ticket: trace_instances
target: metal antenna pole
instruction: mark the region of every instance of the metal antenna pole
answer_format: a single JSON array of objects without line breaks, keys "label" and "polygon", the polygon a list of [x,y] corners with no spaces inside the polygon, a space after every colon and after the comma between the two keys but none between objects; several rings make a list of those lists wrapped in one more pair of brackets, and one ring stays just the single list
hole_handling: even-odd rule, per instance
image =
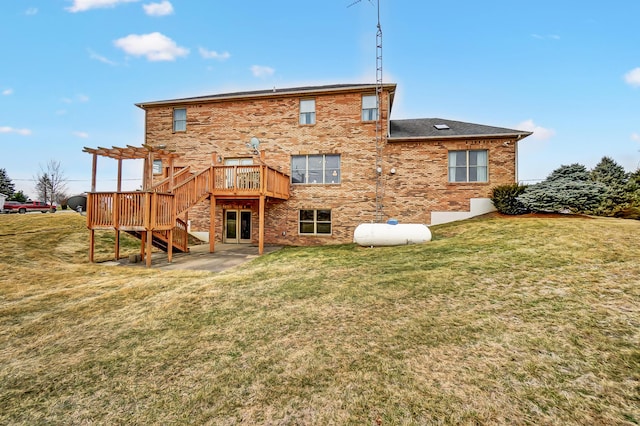
[{"label": "metal antenna pole", "polygon": [[[382,111],[381,110],[383,90],[383,68],[382,45],[382,30],[380,20],[380,0],[376,0],[377,10],[376,56],[376,100],[377,114],[375,128],[375,140],[376,156],[375,163],[376,183],[375,206],[375,221],[379,223],[384,222],[384,186],[383,159],[383,153],[386,142],[386,132],[384,132]],[[355,0],[347,7],[351,7],[363,0]],[[373,4],[372,0],[368,1]]]},{"label": "metal antenna pole", "polygon": [[377,15],[378,17],[376,39],[376,98],[378,115],[376,122],[376,171],[377,175],[376,182],[376,222],[380,223],[384,221],[384,175],[382,168],[384,147],[386,143],[386,134],[384,133],[382,111],[383,79],[382,37],[382,30],[380,22],[380,0],[377,0]]}]

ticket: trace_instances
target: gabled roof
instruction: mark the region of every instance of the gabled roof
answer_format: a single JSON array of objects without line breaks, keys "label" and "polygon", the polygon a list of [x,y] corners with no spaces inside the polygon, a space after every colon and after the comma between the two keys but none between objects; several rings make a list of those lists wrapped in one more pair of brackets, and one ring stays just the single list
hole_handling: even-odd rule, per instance
[{"label": "gabled roof", "polygon": [[[311,96],[321,94],[341,92],[365,92],[370,91],[374,92],[376,88],[376,84],[336,84],[332,85],[310,86],[287,88],[274,88],[269,90],[247,91],[217,94],[203,96],[184,98],[156,101],[138,103],[134,104],[142,109],[152,106],[175,105],[235,99],[242,99],[297,96]],[[396,83],[388,83],[383,85],[385,89],[390,92],[391,103],[393,103],[393,99],[396,87]]]},{"label": "gabled roof", "polygon": [[457,121],[438,118],[425,118],[421,119],[390,120],[390,134],[389,141],[400,140],[448,139],[450,138],[491,137],[517,137],[522,138],[530,135],[533,133],[524,131]]}]

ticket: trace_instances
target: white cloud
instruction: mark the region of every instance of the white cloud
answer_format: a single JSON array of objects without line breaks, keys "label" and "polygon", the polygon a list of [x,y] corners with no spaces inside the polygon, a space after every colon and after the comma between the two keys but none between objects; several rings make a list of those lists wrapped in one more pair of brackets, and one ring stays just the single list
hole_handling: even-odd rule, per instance
[{"label": "white cloud", "polygon": [[71,133],[78,138],[82,138],[84,139],[89,138],[89,134],[85,132],[79,131],[75,131]]},{"label": "white cloud", "polygon": [[635,141],[640,142],[640,134],[636,133],[632,133],[631,138],[631,139]]},{"label": "white cloud", "polygon": [[25,11],[25,15],[29,16],[36,15],[38,13],[38,9],[34,7],[30,7]]},{"label": "white cloud", "polygon": [[31,130],[27,129],[20,129],[14,128],[7,126],[0,126],[0,134],[11,134],[9,133],[17,134],[25,136],[31,135]]},{"label": "white cloud", "polygon": [[256,77],[262,78],[271,76],[275,73],[275,69],[272,68],[267,66],[253,65],[251,68],[252,73]]},{"label": "white cloud", "polygon": [[4,96],[8,96],[13,94],[13,89],[9,88],[8,89],[4,89],[2,92],[3,97]]},{"label": "white cloud", "polygon": [[531,138],[541,140],[547,140],[551,138],[555,135],[555,130],[546,128],[536,125],[532,119],[523,121],[515,126],[516,129],[530,132],[534,132]]},{"label": "white cloud", "polygon": [[72,13],[86,11],[92,9],[101,8],[105,8],[114,7],[122,3],[136,2],[140,0],[73,0],[73,5],[65,9]]},{"label": "white cloud", "polygon": [[88,49],[89,54],[90,58],[98,61],[112,66],[116,66],[117,64],[116,62],[112,61],[105,57],[97,53],[90,49]]},{"label": "white cloud", "polygon": [[168,0],[164,0],[159,3],[151,3],[143,5],[143,8],[146,14],[150,16],[164,16],[172,14],[174,11],[172,4]]},{"label": "white cloud", "polygon": [[230,56],[231,55],[227,52],[218,53],[217,51],[211,51],[206,49],[200,46],[199,51],[199,52],[202,58],[207,59],[215,59],[221,61],[227,60]]},{"label": "white cloud", "polygon": [[173,40],[158,32],[140,35],[132,34],[114,41],[115,45],[123,50],[128,54],[135,56],[144,56],[150,61],[173,61],[178,57],[189,55],[189,49],[178,46]]},{"label": "white cloud", "polygon": [[624,75],[625,82],[630,85],[634,87],[640,87],[640,67],[639,67],[630,71]]}]

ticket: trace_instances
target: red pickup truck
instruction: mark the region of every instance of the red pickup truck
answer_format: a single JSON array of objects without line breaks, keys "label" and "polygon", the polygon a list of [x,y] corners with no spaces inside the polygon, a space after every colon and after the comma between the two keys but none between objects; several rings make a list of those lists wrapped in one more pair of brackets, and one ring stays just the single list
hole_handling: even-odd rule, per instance
[{"label": "red pickup truck", "polygon": [[21,202],[7,201],[4,204],[3,213],[18,213],[23,214],[29,212],[35,211],[39,211],[43,213],[52,212],[56,212],[56,207],[49,204],[38,201]]}]

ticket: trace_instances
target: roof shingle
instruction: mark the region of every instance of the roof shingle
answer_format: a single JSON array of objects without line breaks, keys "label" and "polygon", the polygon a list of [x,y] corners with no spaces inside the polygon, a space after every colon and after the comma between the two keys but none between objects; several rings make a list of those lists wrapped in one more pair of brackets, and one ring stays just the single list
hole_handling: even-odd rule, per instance
[{"label": "roof shingle", "polygon": [[[524,131],[457,121],[438,118],[424,118],[418,119],[390,120],[390,139],[434,139],[478,136],[482,137],[493,136],[528,136],[532,133]],[[437,127],[442,127],[442,129],[435,128]]]}]

